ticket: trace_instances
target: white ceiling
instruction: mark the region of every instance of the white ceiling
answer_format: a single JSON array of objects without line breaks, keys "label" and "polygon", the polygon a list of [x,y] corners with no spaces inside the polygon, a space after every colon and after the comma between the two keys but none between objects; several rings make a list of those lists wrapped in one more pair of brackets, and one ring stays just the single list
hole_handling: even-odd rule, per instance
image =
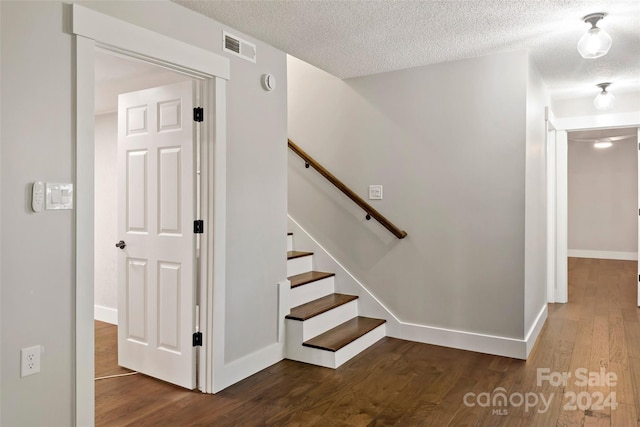
[{"label": "white ceiling", "polygon": [[[341,78],[347,78],[509,51],[528,49],[548,88],[554,97],[570,97],[595,93],[594,84],[612,81],[611,91],[640,90],[640,0],[435,0],[413,1],[388,0],[380,1],[273,0],[261,1],[213,1],[171,0],[257,38]],[[586,14],[604,11],[608,15],[598,24],[613,37],[613,46],[605,57],[593,60],[581,59],[576,49],[577,40],[590,27],[581,20]]]}]

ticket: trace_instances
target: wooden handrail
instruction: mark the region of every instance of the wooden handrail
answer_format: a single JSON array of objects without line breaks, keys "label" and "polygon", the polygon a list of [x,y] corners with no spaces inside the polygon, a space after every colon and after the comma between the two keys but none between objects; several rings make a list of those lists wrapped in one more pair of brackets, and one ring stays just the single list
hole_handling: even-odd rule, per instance
[{"label": "wooden handrail", "polygon": [[364,200],[355,193],[320,164],[292,141],[288,138],[288,147],[305,161],[309,165],[311,166],[367,213],[367,218],[371,217],[377,220],[383,226],[399,239],[402,239],[407,236],[407,233],[396,226],[392,223]]}]

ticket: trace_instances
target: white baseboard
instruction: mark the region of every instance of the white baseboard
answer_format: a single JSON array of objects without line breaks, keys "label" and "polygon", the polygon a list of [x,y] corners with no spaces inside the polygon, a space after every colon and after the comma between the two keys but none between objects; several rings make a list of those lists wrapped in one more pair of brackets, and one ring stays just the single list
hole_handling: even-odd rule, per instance
[{"label": "white baseboard", "polygon": [[98,305],[94,305],[94,319],[100,321],[116,325],[118,324],[118,310],[111,308]]},{"label": "white baseboard", "polygon": [[400,334],[387,334],[391,337],[434,345],[489,354],[521,359],[525,359],[526,348],[524,340],[476,333],[408,323],[401,323]]},{"label": "white baseboard", "polygon": [[547,318],[547,305],[546,303],[539,313],[525,338],[519,339],[441,328],[401,322],[401,332],[397,335],[387,334],[390,336],[402,339],[459,349],[526,360],[530,353]]},{"label": "white baseboard", "polygon": [[525,355],[524,359],[527,359],[536,342],[541,330],[545,323],[548,316],[548,305],[549,304],[545,303],[539,313],[525,338]]},{"label": "white baseboard", "polygon": [[587,250],[569,249],[567,253],[568,257],[585,258],[603,259],[616,260],[623,260],[636,261],[638,260],[638,256],[637,252],[604,251],[592,250]]},{"label": "white baseboard", "polygon": [[386,335],[390,337],[429,344],[526,360],[547,317],[547,305],[544,306],[525,337],[521,339],[505,337],[410,323],[401,321],[356,278],[343,266],[312,236],[293,218],[289,215],[289,230],[293,232],[298,250],[308,250],[314,252],[314,262],[317,268],[324,271],[330,271],[336,273],[335,288],[337,292],[359,295],[359,315],[387,319]]}]

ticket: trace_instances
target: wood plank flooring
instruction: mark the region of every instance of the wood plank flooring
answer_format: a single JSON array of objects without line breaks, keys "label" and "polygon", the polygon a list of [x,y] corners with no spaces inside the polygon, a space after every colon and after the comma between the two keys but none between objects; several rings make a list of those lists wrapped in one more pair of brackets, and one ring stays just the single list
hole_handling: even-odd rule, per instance
[{"label": "wood plank flooring", "polygon": [[[529,359],[524,361],[387,338],[382,340],[336,370],[284,360],[215,395],[187,391],[139,374],[96,381],[96,426],[183,426],[200,425],[223,426],[491,426],[597,426],[638,427],[640,410],[640,311],[637,307],[637,262],[570,258],[569,263],[569,303],[549,305],[549,318]],[[96,321],[96,377],[129,372],[116,364],[116,327]],[[593,384],[581,385],[575,375],[578,369],[599,373],[601,368],[618,376],[615,385]],[[538,368],[547,368],[549,373],[571,372],[565,386],[543,381],[538,385]],[[617,408],[595,406],[601,392],[604,397],[615,392]],[[501,390],[510,400],[506,406],[486,404],[486,397],[493,399]],[[533,395],[545,398],[546,405],[539,401],[526,411],[518,396],[533,402]],[[571,402],[571,393],[576,393],[577,401]]]}]

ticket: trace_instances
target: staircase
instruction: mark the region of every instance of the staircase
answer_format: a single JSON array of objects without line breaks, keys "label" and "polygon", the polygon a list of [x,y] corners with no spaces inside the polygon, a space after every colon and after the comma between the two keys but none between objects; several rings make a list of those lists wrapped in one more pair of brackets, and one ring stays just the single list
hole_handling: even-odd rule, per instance
[{"label": "staircase", "polygon": [[286,336],[285,351],[285,358],[335,369],[376,342],[386,335],[385,320],[358,316],[358,296],[335,293],[335,273],[313,271],[313,252],[293,251],[293,234],[288,233],[287,274],[291,284],[290,301],[290,312],[285,319]]}]

